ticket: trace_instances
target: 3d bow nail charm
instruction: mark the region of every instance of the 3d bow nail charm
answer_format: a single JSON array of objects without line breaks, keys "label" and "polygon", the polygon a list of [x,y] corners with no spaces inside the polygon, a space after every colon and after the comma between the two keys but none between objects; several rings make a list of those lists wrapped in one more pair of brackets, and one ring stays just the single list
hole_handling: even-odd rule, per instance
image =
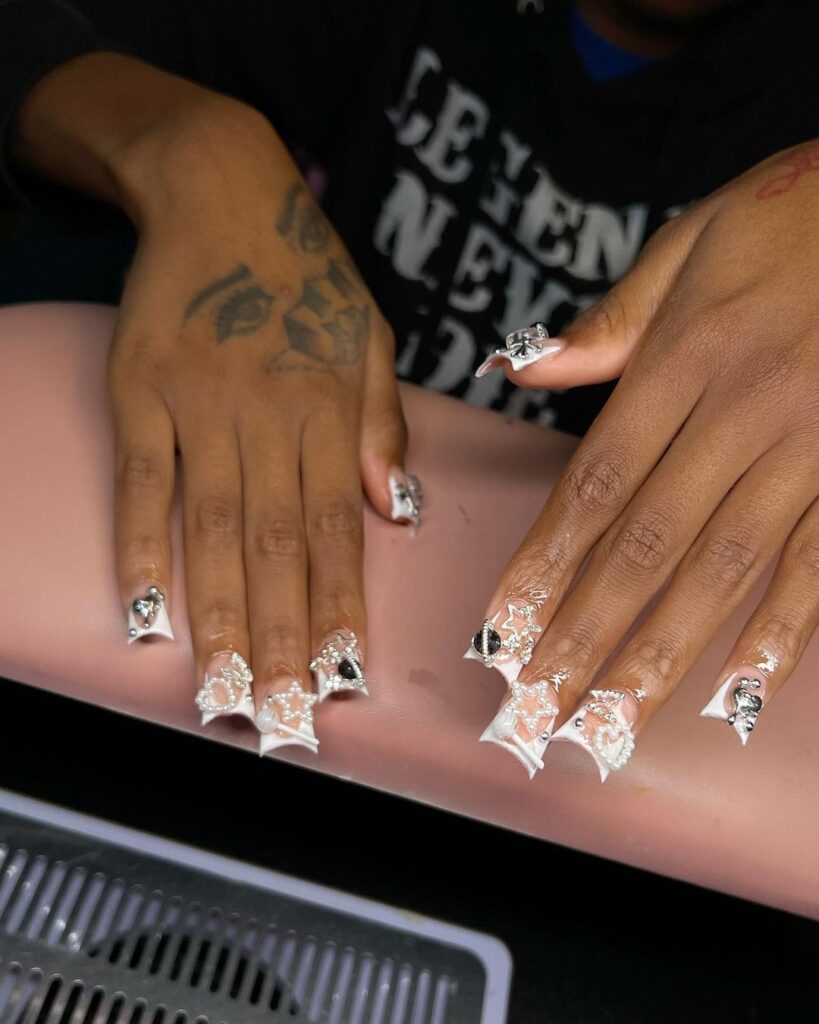
[{"label": "3d bow nail charm", "polygon": [[253,675],[242,656],[236,652],[226,651],[214,655],[208,667],[203,685],[195,697],[195,703],[203,714],[202,724],[207,724],[219,715],[230,714],[241,714],[253,719],[253,697],[250,687],[253,681]]},{"label": "3d bow nail charm", "polygon": [[485,621],[480,631],[474,636],[470,647],[463,657],[481,661],[487,667],[496,667],[509,682],[517,678],[521,670],[531,659],[537,637],[543,629],[534,619],[540,605],[522,600],[508,600],[505,606],[505,612],[500,612]]},{"label": "3d bow nail charm", "polygon": [[509,692],[502,702],[497,714],[480,738],[484,742],[490,742],[502,747],[511,753],[523,764],[531,779],[539,768],[543,767],[542,756],[551,738],[551,731],[556,717],[559,713],[557,687],[551,678],[527,684],[515,681],[510,684]]},{"label": "3d bow nail charm", "polygon": [[310,668],[316,675],[318,690],[318,699],[321,701],[331,694],[346,691],[359,691],[368,695],[367,683],[362,666],[362,659],[355,634],[350,631],[340,631],[329,636],[323,644],[317,655],[310,663]]},{"label": "3d bow nail charm", "polygon": [[149,585],[145,591],[134,598],[129,606],[128,617],[128,644],[149,636],[163,636],[169,639],[175,639],[171,626],[167,610],[164,592],[157,585]]},{"label": "3d bow nail charm", "polygon": [[758,716],[763,708],[766,696],[767,676],[757,666],[743,665],[736,671],[729,674],[700,713],[701,717],[712,717],[724,721],[733,727],[744,746],[756,725]]}]

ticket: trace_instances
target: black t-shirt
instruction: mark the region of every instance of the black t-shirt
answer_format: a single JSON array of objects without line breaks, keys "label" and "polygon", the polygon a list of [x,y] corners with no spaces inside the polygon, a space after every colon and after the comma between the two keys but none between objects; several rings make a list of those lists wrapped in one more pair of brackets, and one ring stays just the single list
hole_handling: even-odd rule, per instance
[{"label": "black t-shirt", "polygon": [[[548,393],[514,388],[499,372],[476,380],[472,372],[508,331],[542,319],[554,334],[626,272],[647,238],[666,219],[773,152],[819,135],[816,58],[819,35],[819,5],[799,0],[744,0],[708,26],[679,56],[607,82],[592,81],[570,42],[568,0],[545,0],[542,10],[510,0],[299,0],[231,0],[0,0],[0,129],[5,133],[23,96],[43,73],[72,56],[102,48],[122,50],[241,98],[265,113],[291,148],[328,172],[325,209],[352,252],[376,298],[396,332],[400,376],[478,404],[580,433],[586,429],[608,394],[608,385]],[[66,222],[87,223],[92,207],[24,176],[2,161],[6,190]]]}]

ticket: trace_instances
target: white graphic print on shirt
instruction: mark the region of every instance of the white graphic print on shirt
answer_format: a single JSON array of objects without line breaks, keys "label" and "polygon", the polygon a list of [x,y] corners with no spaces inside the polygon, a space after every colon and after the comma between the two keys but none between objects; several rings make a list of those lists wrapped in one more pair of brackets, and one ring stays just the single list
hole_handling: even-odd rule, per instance
[{"label": "white graphic print on shirt", "polygon": [[[557,310],[561,324],[594,301],[629,269],[644,241],[649,208],[643,202],[616,208],[570,195],[555,182],[543,162],[507,127],[490,129],[492,113],[484,99],[445,74],[439,54],[424,46],[418,49],[400,100],[385,113],[393,126],[401,164],[395,167],[393,187],[383,202],[374,230],[374,245],[401,278],[419,284],[419,327],[404,340],[398,372],[418,379],[417,358],[423,358],[422,384],[437,390],[456,393],[475,404],[491,406],[549,424],[554,418],[548,395],[510,388],[500,373],[472,379],[474,369],[508,332],[538,320],[553,325]],[[418,350],[434,334],[435,359]],[[478,184],[477,204],[463,193]],[[469,209],[469,223],[462,221],[464,205]],[[429,317],[438,317],[434,331]]]}]

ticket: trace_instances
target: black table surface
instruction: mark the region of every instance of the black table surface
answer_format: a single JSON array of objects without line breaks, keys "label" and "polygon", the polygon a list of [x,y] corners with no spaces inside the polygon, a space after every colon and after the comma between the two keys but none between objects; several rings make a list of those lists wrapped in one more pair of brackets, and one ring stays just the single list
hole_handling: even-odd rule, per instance
[{"label": "black table surface", "polygon": [[[16,792],[496,935],[510,948],[515,964],[509,1024],[750,1024],[819,1021],[819,923],[589,856],[278,762],[252,759],[246,752],[128,718],[0,679],[0,785]],[[747,836],[750,843],[765,843],[764,831]]]}]

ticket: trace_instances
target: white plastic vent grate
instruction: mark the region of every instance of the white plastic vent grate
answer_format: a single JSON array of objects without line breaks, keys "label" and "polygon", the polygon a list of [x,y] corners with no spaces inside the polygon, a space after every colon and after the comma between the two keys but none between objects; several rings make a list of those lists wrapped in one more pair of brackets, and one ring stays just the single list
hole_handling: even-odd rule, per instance
[{"label": "white plastic vent grate", "polygon": [[507,950],[494,939],[364,901],[343,894],[18,798],[0,790],[0,1024],[239,1024],[259,1021],[329,1024],[503,1024],[510,972]]}]

